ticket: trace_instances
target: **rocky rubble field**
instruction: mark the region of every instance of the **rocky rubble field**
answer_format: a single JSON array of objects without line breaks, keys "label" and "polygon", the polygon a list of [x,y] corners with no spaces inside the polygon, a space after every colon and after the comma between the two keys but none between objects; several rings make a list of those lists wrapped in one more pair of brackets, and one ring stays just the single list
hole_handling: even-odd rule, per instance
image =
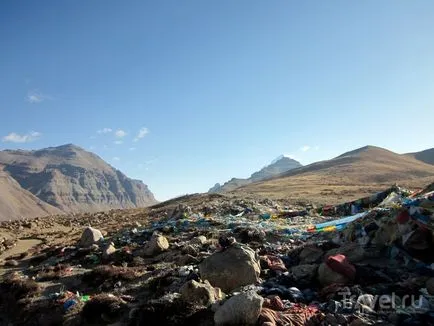
[{"label": "rocky rubble field", "polygon": [[243,199],[216,195],[191,195],[145,209],[42,218],[2,223],[0,229],[1,280],[0,285],[0,325],[292,325],[434,325],[434,193],[432,187],[414,194],[396,187],[365,199],[331,207],[317,207],[303,203],[296,205],[281,201]]}]

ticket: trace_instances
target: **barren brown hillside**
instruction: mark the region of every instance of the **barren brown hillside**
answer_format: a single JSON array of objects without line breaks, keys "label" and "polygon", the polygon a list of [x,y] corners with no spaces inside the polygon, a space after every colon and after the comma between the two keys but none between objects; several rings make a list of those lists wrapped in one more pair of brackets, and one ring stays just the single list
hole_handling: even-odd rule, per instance
[{"label": "barren brown hillside", "polygon": [[24,189],[12,178],[0,169],[0,221],[4,221],[16,219],[22,217],[34,217],[55,214],[61,214],[60,210],[42,201],[28,191]]},{"label": "barren brown hillside", "polygon": [[430,148],[432,149],[429,149],[422,151],[419,152],[406,154],[408,156],[413,157],[418,160],[426,163],[434,165],[434,148]]},{"label": "barren brown hillside", "polygon": [[[3,171],[16,181],[23,189],[27,190],[40,200],[65,212],[77,212],[100,211],[115,208],[127,208],[144,207],[156,203],[156,200],[145,184],[140,181],[131,179],[108,164],[96,155],[72,144],[52,147],[34,151],[14,150],[0,151],[0,163],[4,166]],[[19,200],[19,197],[14,197],[14,200]],[[9,192],[7,196],[13,196]]]},{"label": "barren brown hillside", "polygon": [[296,200],[310,200],[320,203],[334,203],[356,199],[380,190],[396,183],[404,186],[421,187],[434,180],[434,166],[420,161],[411,156],[398,154],[378,147],[368,146],[343,154],[333,159],[314,163],[291,171],[273,179],[252,184],[235,190],[237,194],[266,196],[272,198],[290,198]]}]

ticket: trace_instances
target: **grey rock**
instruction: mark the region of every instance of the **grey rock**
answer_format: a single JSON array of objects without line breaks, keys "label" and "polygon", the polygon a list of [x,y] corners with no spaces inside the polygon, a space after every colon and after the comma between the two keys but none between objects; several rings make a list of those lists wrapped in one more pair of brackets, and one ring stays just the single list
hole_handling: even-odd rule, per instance
[{"label": "grey rock", "polygon": [[110,256],[116,252],[116,249],[113,243],[109,243],[103,250],[102,258],[103,257],[105,259],[109,258]]},{"label": "grey rock", "polygon": [[205,236],[201,235],[201,236],[196,237],[191,240],[191,244],[196,245],[205,245],[207,242],[207,238]]},{"label": "grey rock", "polygon": [[340,248],[333,249],[329,251],[326,253],[326,257],[332,256],[338,254],[342,254],[346,256],[349,262],[354,263],[362,261],[365,257],[366,255],[365,250],[363,247],[356,243],[352,243],[341,246]]},{"label": "grey rock", "polygon": [[188,302],[207,306],[214,303],[222,298],[222,293],[220,289],[212,287],[210,283],[207,280],[202,283],[200,283],[194,280],[191,280],[183,285],[180,289],[181,297],[184,301]]},{"label": "grey rock", "polygon": [[217,326],[232,325],[255,325],[257,321],[264,301],[262,297],[258,295],[254,292],[249,292],[236,295],[232,297],[223,304],[216,312],[214,316],[214,321]]},{"label": "grey rock", "polygon": [[346,284],[350,281],[345,276],[338,273],[332,270],[327,264],[323,263],[319,266],[318,271],[318,280],[322,286],[325,286],[330,285],[335,283],[340,284]]},{"label": "grey rock", "polygon": [[178,265],[183,266],[191,264],[195,264],[199,263],[198,257],[197,259],[196,257],[189,255],[185,255],[178,257],[177,262]]},{"label": "grey rock", "polygon": [[149,256],[153,256],[167,250],[169,247],[169,243],[166,237],[163,236],[158,234],[154,233],[151,238],[149,242],[145,245],[144,250],[144,255]]},{"label": "grey rock", "polygon": [[188,254],[193,256],[197,256],[199,252],[199,249],[195,246],[191,245],[187,245],[181,249],[183,254]]},{"label": "grey rock", "polygon": [[90,247],[94,244],[98,243],[102,238],[103,240],[103,236],[100,230],[91,227],[87,227],[83,232],[81,238],[79,242],[79,246],[85,248]]},{"label": "grey rock", "polygon": [[12,260],[8,260],[5,262],[5,266],[14,267],[18,266],[19,264],[16,260],[10,259]]},{"label": "grey rock", "polygon": [[242,286],[256,283],[258,281],[261,270],[258,257],[254,251],[246,245],[235,244],[220,252],[217,252],[207,258],[199,265],[199,269],[202,279],[206,279],[214,286],[221,288],[224,292],[228,293],[237,288]]}]

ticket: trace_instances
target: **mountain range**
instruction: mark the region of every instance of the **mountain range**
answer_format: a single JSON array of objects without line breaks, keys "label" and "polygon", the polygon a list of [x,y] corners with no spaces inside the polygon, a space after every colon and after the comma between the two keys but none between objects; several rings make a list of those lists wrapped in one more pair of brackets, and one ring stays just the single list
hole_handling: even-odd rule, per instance
[{"label": "mountain range", "polygon": [[156,203],[154,195],[142,181],[130,179],[121,172],[115,169],[96,155],[72,144],[32,151],[16,150],[8,150],[0,151],[0,190],[2,194],[0,201],[0,220],[6,220],[24,217],[31,217],[52,214],[101,211],[116,208],[127,208],[144,207]]},{"label": "mountain range", "polygon": [[260,170],[253,173],[248,179],[233,178],[222,185],[218,183],[213,186],[208,192],[211,193],[226,192],[234,190],[240,187],[245,186],[252,183],[262,181],[299,167],[302,167],[302,164],[295,160],[285,155],[281,155],[274,160],[268,165],[264,167]]},{"label": "mountain range", "polygon": [[247,195],[259,195],[274,198],[287,198],[303,200],[309,199],[321,203],[339,202],[356,199],[373,193],[396,183],[404,186],[419,187],[434,181],[434,148],[415,153],[403,154],[398,154],[383,148],[372,146],[367,146],[345,153],[332,159],[313,163],[308,165],[289,170],[262,181],[250,183],[230,190],[230,192]]},{"label": "mountain range", "polygon": [[[72,144],[30,151],[20,150],[0,150],[0,221],[28,217],[58,214],[101,211],[116,208],[133,208],[150,206],[157,202],[152,193],[142,181],[131,179],[108,164],[96,155]],[[320,203],[333,203],[356,199],[383,189],[395,183],[406,186],[419,187],[434,181],[434,148],[415,153],[399,154],[376,146],[366,146],[338,156],[332,159],[313,163],[305,166],[286,156],[281,155],[269,164],[246,179],[234,178],[223,184],[217,184],[208,191],[213,192],[258,196],[272,198],[288,198],[296,200],[308,200]]]}]

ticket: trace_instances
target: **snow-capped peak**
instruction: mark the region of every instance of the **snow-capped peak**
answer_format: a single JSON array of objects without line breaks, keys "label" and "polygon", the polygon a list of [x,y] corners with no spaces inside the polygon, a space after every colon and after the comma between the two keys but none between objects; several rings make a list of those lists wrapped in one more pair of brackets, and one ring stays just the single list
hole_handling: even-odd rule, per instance
[{"label": "snow-capped peak", "polygon": [[273,164],[277,163],[279,161],[284,158],[288,158],[290,159],[292,158],[288,155],[283,154],[279,156],[270,163],[270,165]]}]

